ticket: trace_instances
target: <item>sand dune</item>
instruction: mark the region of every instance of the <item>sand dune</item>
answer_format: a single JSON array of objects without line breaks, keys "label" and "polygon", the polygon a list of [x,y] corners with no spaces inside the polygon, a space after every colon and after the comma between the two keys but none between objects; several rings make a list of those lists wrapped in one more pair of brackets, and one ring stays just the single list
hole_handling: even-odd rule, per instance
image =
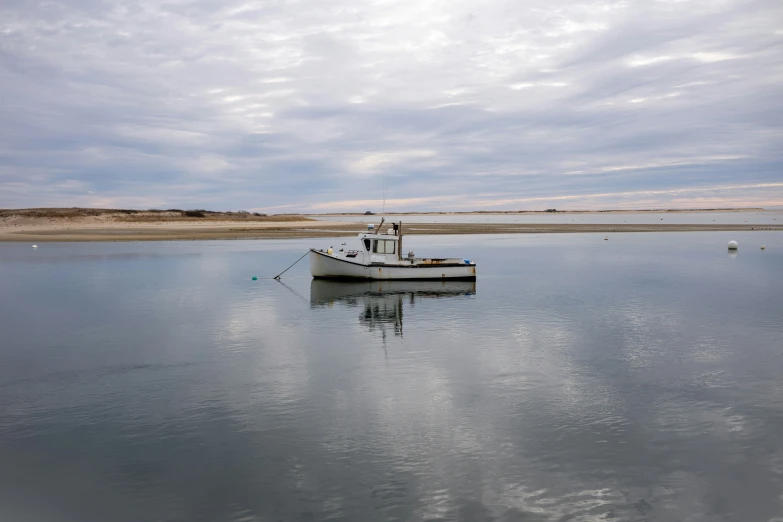
[{"label": "sand dune", "polygon": [[[16,241],[36,243],[51,241],[132,241],[230,239],[277,239],[317,237],[353,236],[366,229],[363,223],[309,220],[303,216],[250,216],[234,213],[215,214],[207,218],[189,218],[178,213],[138,213],[131,216],[107,209],[96,214],[74,213],[59,216],[51,212],[43,212],[38,216],[34,212],[0,211],[0,241]],[[488,223],[484,224],[466,223],[412,223],[405,226],[404,233],[411,235],[553,233],[605,233],[699,231],[783,230],[783,225],[726,224],[556,224]]]}]

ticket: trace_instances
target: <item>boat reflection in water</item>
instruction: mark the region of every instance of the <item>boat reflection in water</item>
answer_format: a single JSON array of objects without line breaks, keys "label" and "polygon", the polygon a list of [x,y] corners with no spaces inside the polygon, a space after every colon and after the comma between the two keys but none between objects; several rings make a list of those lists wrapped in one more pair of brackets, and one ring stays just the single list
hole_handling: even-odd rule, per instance
[{"label": "boat reflection in water", "polygon": [[418,300],[466,296],[474,295],[476,291],[476,281],[382,281],[382,280],[346,282],[318,279],[312,279],[310,290],[310,307],[330,307],[337,303],[362,309],[359,318],[360,323],[368,327],[370,331],[380,330],[385,340],[387,327],[392,327],[395,336],[403,336],[403,304],[407,302],[409,312]]}]

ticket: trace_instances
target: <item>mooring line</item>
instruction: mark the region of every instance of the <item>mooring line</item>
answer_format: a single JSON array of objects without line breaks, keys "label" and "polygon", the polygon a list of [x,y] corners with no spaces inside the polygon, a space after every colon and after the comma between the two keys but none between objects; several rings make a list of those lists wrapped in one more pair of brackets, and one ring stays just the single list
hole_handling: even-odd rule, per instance
[{"label": "mooring line", "polygon": [[282,272],[273,278],[273,279],[278,280],[280,280],[280,277],[291,268],[304,258],[310,252],[309,250],[303,254],[300,258]]}]

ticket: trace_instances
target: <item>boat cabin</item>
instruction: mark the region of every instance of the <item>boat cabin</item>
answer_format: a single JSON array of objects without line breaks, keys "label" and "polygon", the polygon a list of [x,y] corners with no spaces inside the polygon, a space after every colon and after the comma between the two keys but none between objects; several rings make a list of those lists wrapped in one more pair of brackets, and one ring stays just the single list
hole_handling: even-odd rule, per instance
[{"label": "boat cabin", "polygon": [[[356,253],[353,257],[359,257],[358,253],[362,253],[362,261],[372,263],[399,264],[403,259],[401,251],[402,241],[401,227],[399,223],[393,223],[391,228],[389,228],[386,234],[380,233],[375,233],[374,228],[368,227],[368,232],[359,234],[361,251]],[[350,252],[346,252],[346,257],[350,257],[355,251]]]}]

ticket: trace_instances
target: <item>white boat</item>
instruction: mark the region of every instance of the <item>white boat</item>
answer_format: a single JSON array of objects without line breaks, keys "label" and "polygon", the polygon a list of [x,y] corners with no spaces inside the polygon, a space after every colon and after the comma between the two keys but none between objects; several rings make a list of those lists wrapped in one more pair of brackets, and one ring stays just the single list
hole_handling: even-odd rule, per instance
[{"label": "white boat", "polygon": [[393,223],[386,234],[376,233],[372,225],[368,225],[368,232],[358,234],[359,243],[358,248],[349,250],[342,248],[335,252],[332,246],[326,250],[309,249],[311,274],[315,278],[385,280],[476,280],[476,263],[468,259],[458,258],[418,258],[410,251],[407,256],[402,256],[402,223]]}]

